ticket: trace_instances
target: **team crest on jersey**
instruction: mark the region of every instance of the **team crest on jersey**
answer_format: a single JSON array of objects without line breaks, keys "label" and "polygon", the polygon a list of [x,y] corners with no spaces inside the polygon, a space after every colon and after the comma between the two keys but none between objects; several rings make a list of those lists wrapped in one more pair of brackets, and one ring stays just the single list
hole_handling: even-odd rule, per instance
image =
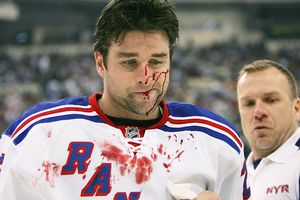
[{"label": "team crest on jersey", "polygon": [[126,138],[132,139],[139,138],[140,138],[140,132],[139,128],[135,127],[128,127],[125,129],[126,133],[125,134]]}]

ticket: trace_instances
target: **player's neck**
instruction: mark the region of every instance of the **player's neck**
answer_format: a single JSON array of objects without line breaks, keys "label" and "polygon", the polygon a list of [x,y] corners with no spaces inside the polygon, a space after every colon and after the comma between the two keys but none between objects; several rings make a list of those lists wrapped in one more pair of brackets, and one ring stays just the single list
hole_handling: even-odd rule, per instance
[{"label": "player's neck", "polygon": [[115,125],[120,126],[128,126],[141,127],[146,128],[153,125],[157,123],[161,120],[162,116],[163,115],[161,115],[155,119],[145,120],[139,120],[127,119],[115,117],[107,115],[106,115]]},{"label": "player's neck", "polygon": [[163,109],[161,105],[159,105],[152,110],[148,113],[146,114],[140,114],[129,112],[128,110],[124,110],[121,106],[118,110],[117,105],[111,105],[109,102],[111,101],[105,101],[102,95],[102,98],[97,99],[99,107],[100,107],[103,113],[111,117],[122,119],[137,120],[142,120],[140,121],[149,120],[155,120],[163,115]]}]

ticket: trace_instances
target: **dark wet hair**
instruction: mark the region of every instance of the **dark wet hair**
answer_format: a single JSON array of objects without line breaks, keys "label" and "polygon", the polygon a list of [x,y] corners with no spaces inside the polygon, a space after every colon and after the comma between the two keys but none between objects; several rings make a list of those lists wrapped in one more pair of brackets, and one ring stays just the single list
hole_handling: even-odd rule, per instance
[{"label": "dark wet hair", "polygon": [[178,19],[174,12],[175,10],[174,6],[167,0],[112,0],[103,10],[96,24],[94,51],[99,51],[103,56],[104,60],[106,60],[111,41],[122,42],[126,34],[131,31],[161,31],[165,32],[169,41],[170,57],[172,54],[176,43],[179,37]]}]

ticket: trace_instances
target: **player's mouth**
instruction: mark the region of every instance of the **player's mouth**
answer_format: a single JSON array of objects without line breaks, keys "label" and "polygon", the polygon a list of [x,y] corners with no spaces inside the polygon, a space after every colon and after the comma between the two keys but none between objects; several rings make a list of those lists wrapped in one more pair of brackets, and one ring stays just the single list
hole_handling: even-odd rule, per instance
[{"label": "player's mouth", "polygon": [[258,125],[254,127],[254,130],[263,130],[270,129],[268,126],[260,125]]},{"label": "player's mouth", "polygon": [[155,90],[155,88],[151,88],[151,89],[138,92],[135,92],[136,94],[141,95],[144,97],[148,97],[149,98],[150,93]]},{"label": "player's mouth", "polygon": [[253,128],[253,132],[259,135],[260,137],[260,135],[264,135],[270,131],[272,129],[270,127],[263,125],[258,125]]}]

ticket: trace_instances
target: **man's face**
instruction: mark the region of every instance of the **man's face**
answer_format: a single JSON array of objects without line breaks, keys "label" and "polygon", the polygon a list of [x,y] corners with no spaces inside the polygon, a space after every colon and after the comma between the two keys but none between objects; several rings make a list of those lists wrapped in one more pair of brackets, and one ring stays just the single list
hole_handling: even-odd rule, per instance
[{"label": "man's face", "polygon": [[158,105],[161,101],[167,89],[169,81],[170,63],[169,41],[165,33],[158,31],[147,32],[139,31],[133,31],[127,33],[121,43],[112,42],[108,52],[107,61],[107,66],[104,67],[102,55],[98,52],[95,53],[95,57],[99,74],[103,77],[104,83],[103,101],[107,114],[118,117],[137,119],[147,119],[154,118],[158,111]]},{"label": "man's face", "polygon": [[297,126],[297,118],[299,114],[300,105],[299,100],[291,98],[289,84],[287,78],[278,70],[274,68],[270,68],[262,71],[244,74],[238,82],[237,91],[239,109],[243,131],[248,141],[256,159],[267,156],[281,146],[295,130]]}]

